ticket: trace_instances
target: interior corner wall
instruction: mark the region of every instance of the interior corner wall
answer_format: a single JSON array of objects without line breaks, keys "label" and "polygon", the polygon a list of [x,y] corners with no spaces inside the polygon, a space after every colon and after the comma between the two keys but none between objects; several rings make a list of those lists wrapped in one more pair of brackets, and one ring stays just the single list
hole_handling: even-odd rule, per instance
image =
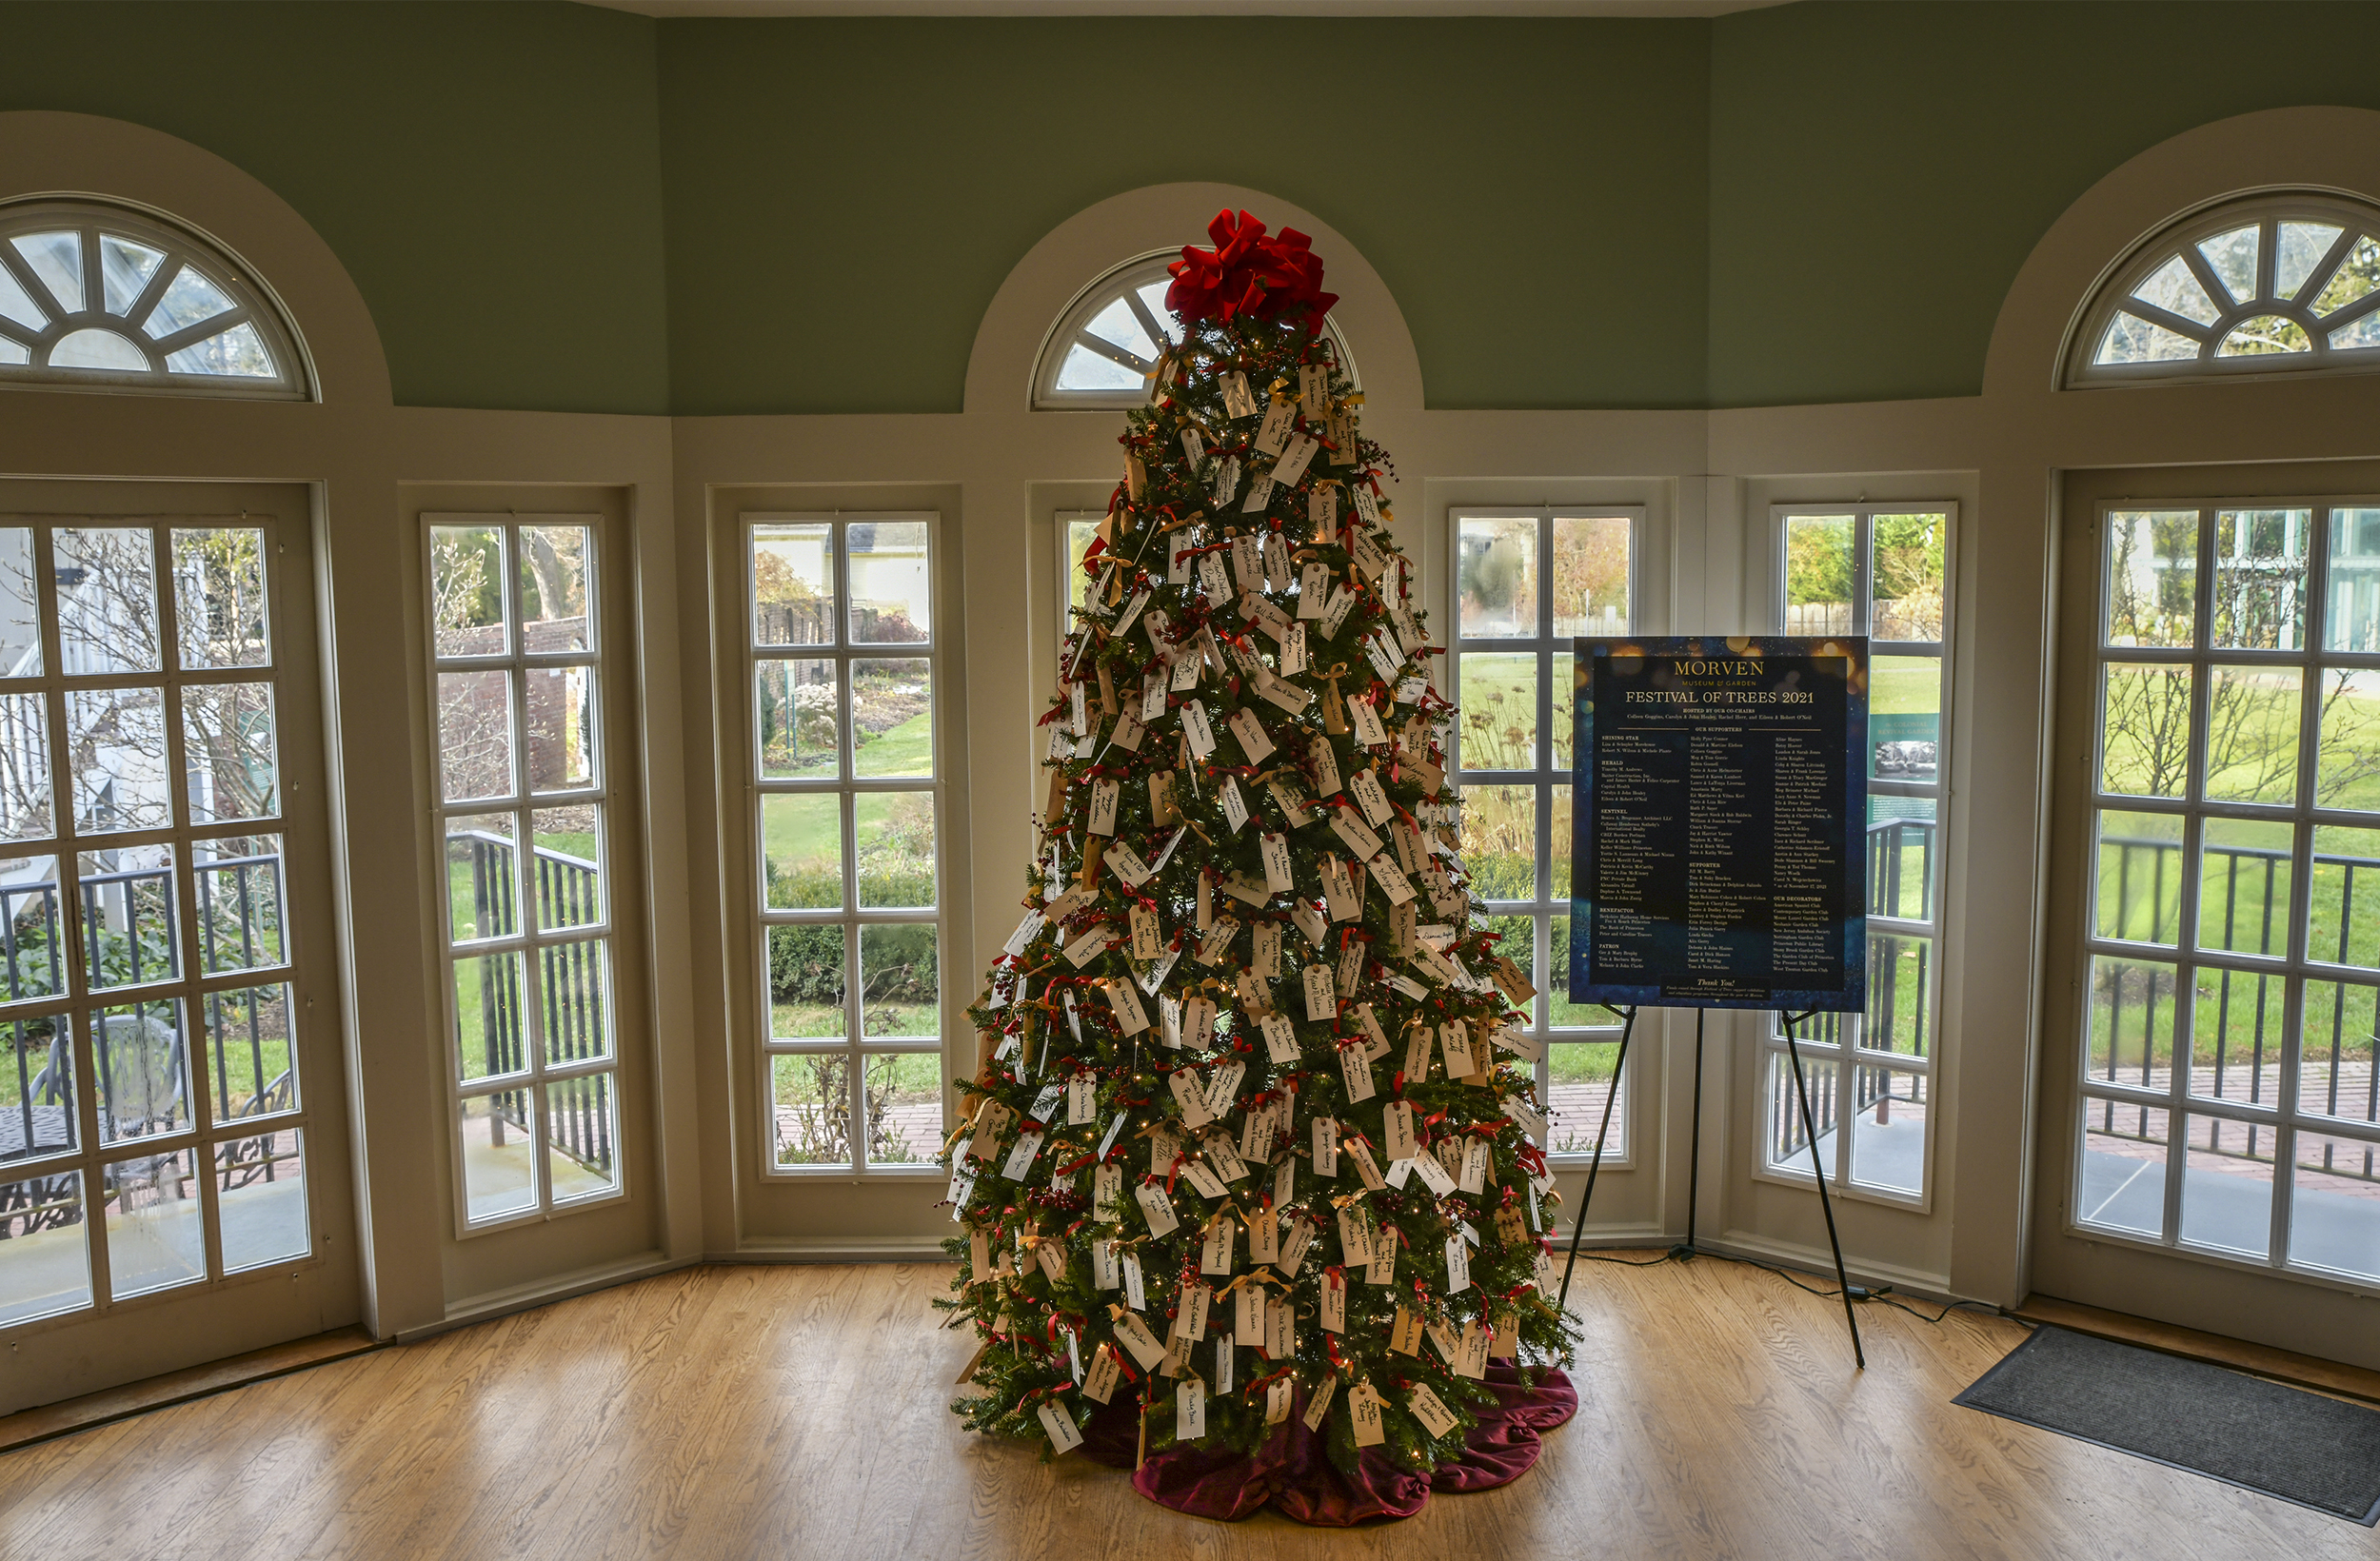
[{"label": "interior corner wall", "polygon": [[2380,107],[2380,83],[2366,64],[2380,48],[2380,7],[2319,3],[2053,3],[2014,0],[1987,5],[1908,5],[1880,0],[1810,0],[1726,16],[1715,23],[1712,60],[1710,398],[1716,407],[1976,395],[1981,389],[1988,339],[2017,270],[2057,216],[2104,175],[2139,152],[2192,127],[2257,109],[2300,105]]},{"label": "interior corner wall", "polygon": [[669,20],[660,30],[664,178],[668,191],[673,404],[680,414],[960,411],[968,352],[993,293],[1032,245],[1067,218],[1111,194],[1169,181],[1218,181],[1267,190],[1314,211],[1356,244],[1408,309],[1434,407],[1686,407],[1703,404],[1707,23],[1698,20],[1070,17]]},{"label": "interior corner wall", "polygon": [[385,346],[398,405],[496,409],[660,413],[669,410],[654,26],[647,18],[573,4],[251,3],[28,0],[7,6],[0,59],[0,109],[55,109],[122,119],[177,135],[240,166],[298,209],[337,253],[369,306]]}]

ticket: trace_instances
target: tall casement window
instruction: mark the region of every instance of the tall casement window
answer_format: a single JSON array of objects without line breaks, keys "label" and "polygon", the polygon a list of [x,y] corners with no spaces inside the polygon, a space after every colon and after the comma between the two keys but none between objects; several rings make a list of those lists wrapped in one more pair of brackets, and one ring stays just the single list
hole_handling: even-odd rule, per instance
[{"label": "tall casement window", "polygon": [[942,1130],[941,1075],[942,825],[934,610],[936,517],[924,514],[744,516],[754,746],[747,758],[760,871],[760,960],[768,1167],[773,1173],[931,1171]]},{"label": "tall casement window", "polygon": [[0,206],[0,382],[35,382],[53,385],[290,400],[310,394],[309,380],[295,331],[282,316],[262,281],[205,239],[153,216],[92,203],[36,201]]},{"label": "tall casement window", "polygon": [[279,589],[272,529],[251,524],[78,522],[0,527],[0,1325],[113,1304],[308,1257],[313,1248],[307,1200],[308,1095],[295,1068],[292,949],[275,712],[283,668],[272,603]]},{"label": "tall casement window", "polygon": [[[1549,1154],[1591,1155],[1608,1097],[1626,1080],[1616,1080],[1617,1020],[1601,1005],[1572,1004],[1566,996],[1570,938],[1573,733],[1571,697],[1575,637],[1630,632],[1643,512],[1636,507],[1465,510],[1451,515],[1456,624],[1449,696],[1458,706],[1452,769],[1460,793],[1462,855],[1501,950],[1534,974],[1529,1037],[1544,1055],[1536,1065],[1540,1097],[1549,1103]],[[1627,1111],[1615,1105],[1605,1157],[1625,1159]]]},{"label": "tall casement window", "polygon": [[2380,209],[2332,194],[2263,194],[2186,216],[2142,244],[2118,264],[2082,316],[2066,352],[2066,383],[2071,386],[2110,385],[2177,378],[2197,379],[2380,369]]},{"label": "tall casement window", "polygon": [[[1178,248],[1141,256],[1113,268],[1084,287],[1054,324],[1035,366],[1032,405],[1041,409],[1095,409],[1142,405],[1160,355],[1180,339],[1180,329],[1163,301],[1171,281],[1167,267],[1180,256]],[[1334,319],[1324,322],[1339,363],[1354,378],[1354,361]]]},{"label": "tall casement window", "polygon": [[604,528],[597,515],[431,515],[425,527],[436,717],[447,1033],[460,1222],[466,1231],[545,1216],[622,1195],[609,794],[601,717],[607,631],[599,609]]},{"label": "tall casement window", "polygon": [[[1954,505],[1782,507],[1774,512],[1780,629],[1795,636],[1869,635],[1871,642],[1865,860],[1869,988],[1864,1013],[1818,1017],[1799,1026],[1820,1159],[1834,1187],[1888,1201],[1921,1204],[1927,1195],[1938,1024],[1943,784],[1949,770],[1945,728],[1950,541]],[[1768,1019],[1762,1112],[1764,1169],[1773,1176],[1809,1178],[1810,1152],[1782,1033]]]},{"label": "tall casement window", "polygon": [[2079,1229],[2380,1287],[2380,1081],[2374,1075],[2375,996],[2380,994],[2380,499],[2332,499],[2103,506],[2093,806],[2095,869],[2088,928],[2082,1136],[2070,1218]]}]

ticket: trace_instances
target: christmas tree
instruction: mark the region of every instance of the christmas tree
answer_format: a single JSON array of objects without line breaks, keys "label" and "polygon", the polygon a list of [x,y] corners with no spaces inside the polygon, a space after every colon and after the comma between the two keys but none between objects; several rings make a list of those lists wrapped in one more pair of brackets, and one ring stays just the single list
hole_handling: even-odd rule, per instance
[{"label": "christmas tree", "polygon": [[1073,1449],[1095,1415],[1134,1414],[1140,1446],[1252,1450],[1296,1414],[1345,1470],[1377,1445],[1402,1469],[1431,1471],[1459,1453],[1494,1355],[1532,1368],[1569,1355],[1561,1317],[1546,1300],[1550,1183],[1535,1141],[1544,1136],[1520,1014],[1534,991],[1472,901],[1458,852],[1458,804],[1441,771],[1451,709],[1430,687],[1425,622],[1379,487],[1386,456],[1359,431],[1357,394],[1319,326],[1333,301],[1306,236],[1221,212],[1210,227],[1215,249],[1185,248],[1167,297],[1181,330],[1122,436],[1125,473],[1084,563],[1086,599],[1046,716],[1048,794],[1021,920],[970,1013],[979,1032],[978,1070],[947,1148],[959,1271],[947,1307],[982,1339],[956,1409],[972,1428]]}]

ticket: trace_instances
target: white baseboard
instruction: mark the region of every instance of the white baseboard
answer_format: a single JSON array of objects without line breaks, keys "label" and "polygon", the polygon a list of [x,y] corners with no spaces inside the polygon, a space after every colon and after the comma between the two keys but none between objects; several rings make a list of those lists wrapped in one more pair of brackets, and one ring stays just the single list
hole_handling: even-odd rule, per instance
[{"label": "white baseboard", "polygon": [[703,1261],[716,1263],[948,1262],[938,1239],[904,1235],[875,1237],[794,1237],[744,1242],[730,1252],[706,1254]]},{"label": "white baseboard", "polygon": [[668,1259],[656,1251],[551,1278],[462,1298],[449,1304],[442,1320],[397,1333],[395,1342],[407,1342],[608,1287],[696,1265],[700,1258]]}]

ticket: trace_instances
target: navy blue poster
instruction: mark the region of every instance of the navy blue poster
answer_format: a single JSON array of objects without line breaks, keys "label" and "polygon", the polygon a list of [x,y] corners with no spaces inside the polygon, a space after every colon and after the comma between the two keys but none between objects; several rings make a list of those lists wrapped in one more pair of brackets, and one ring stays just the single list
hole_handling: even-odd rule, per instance
[{"label": "navy blue poster", "polygon": [[1593,638],[1575,641],[1573,903],[1569,990],[1572,1002],[1672,1007],[1857,1011],[1865,1004],[1864,840],[1868,655],[1865,638]]}]

